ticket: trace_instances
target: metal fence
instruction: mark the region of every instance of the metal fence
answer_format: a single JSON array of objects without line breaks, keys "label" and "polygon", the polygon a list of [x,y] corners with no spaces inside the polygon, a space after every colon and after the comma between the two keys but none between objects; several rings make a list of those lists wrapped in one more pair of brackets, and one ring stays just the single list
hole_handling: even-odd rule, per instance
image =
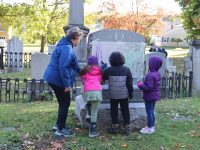
[{"label": "metal fence", "polygon": [[11,67],[16,68],[14,67],[22,68],[22,67],[26,68],[30,68],[31,67],[30,63],[31,65],[31,59],[32,53],[25,53],[9,52],[3,52],[2,61],[3,59],[2,63],[4,63],[0,66],[4,67],[0,69],[4,69],[6,67]]},{"label": "metal fence", "polygon": [[[4,79],[0,78],[0,102],[28,102],[35,101],[52,100],[54,95],[52,90],[47,83],[43,80],[36,80],[34,79],[30,80],[26,79],[22,80],[16,79],[9,79],[11,78]],[[168,78],[163,77],[161,82],[161,86],[160,90],[162,99],[172,99],[186,97],[191,97],[192,95],[192,82],[193,78],[192,77],[193,75],[191,71],[189,76],[185,76],[184,74],[172,74],[172,76]],[[81,90],[80,83],[80,79],[77,78],[73,88],[72,95],[73,97],[80,94],[81,93],[80,88]],[[136,89],[134,91],[134,98],[130,101],[142,101],[142,93],[140,90]],[[109,98],[108,91],[103,90],[103,94],[104,98],[103,98],[105,101],[110,99]]]},{"label": "metal fence", "polygon": [[187,76],[183,73],[184,74],[178,73],[172,73],[172,76],[168,78],[163,77],[161,83],[161,98],[169,98],[169,99],[185,97],[191,97],[192,95],[192,89],[193,73],[191,72],[190,71],[189,76]]},{"label": "metal fence", "polygon": [[0,69],[3,69],[7,67],[16,68],[31,68],[31,61],[32,53],[24,52],[25,53],[19,52],[20,53],[16,52],[10,52],[4,51],[4,48],[0,47]]},{"label": "metal fence", "polygon": [[36,79],[28,80],[29,79],[19,80],[18,78],[14,79],[9,79],[11,78],[4,79],[0,78],[0,102],[26,102],[37,101],[48,100],[52,100],[53,98],[53,92],[49,85],[43,80],[34,80]]}]

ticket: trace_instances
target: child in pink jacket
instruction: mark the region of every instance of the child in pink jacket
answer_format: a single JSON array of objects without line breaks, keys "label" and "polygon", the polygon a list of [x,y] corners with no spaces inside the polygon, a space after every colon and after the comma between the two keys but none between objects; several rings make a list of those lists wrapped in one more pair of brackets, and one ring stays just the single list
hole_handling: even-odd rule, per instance
[{"label": "child in pink jacket", "polygon": [[89,131],[89,137],[96,137],[100,135],[100,132],[97,130],[96,125],[98,109],[99,105],[102,100],[102,90],[100,82],[101,82],[102,78],[102,71],[101,69],[98,65],[98,58],[94,56],[90,56],[88,59],[87,64],[87,66],[82,69],[80,73],[82,81],[83,81],[84,89],[84,98],[87,103],[86,105],[87,113],[86,119],[90,124],[91,125]]}]

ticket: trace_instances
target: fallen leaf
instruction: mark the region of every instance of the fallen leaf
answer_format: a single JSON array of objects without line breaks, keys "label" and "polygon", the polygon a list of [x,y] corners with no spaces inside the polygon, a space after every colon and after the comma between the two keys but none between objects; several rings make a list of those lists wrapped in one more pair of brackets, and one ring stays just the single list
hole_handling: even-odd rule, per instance
[{"label": "fallen leaf", "polygon": [[173,128],[177,128],[177,126],[175,125],[170,126]]},{"label": "fallen leaf", "polygon": [[195,130],[191,130],[189,133],[192,137],[195,136],[197,135],[195,134],[197,134]]},{"label": "fallen leaf", "polygon": [[53,150],[57,150],[63,148],[62,144],[58,142],[51,142],[51,147]]},{"label": "fallen leaf", "polygon": [[175,149],[179,149],[180,148],[180,144],[178,143],[176,143],[175,148]]},{"label": "fallen leaf", "polygon": [[126,148],[128,147],[128,144],[126,143],[124,144],[122,144],[121,147]]},{"label": "fallen leaf", "polygon": [[74,129],[78,132],[79,132],[83,131],[79,128],[76,128]]},{"label": "fallen leaf", "polygon": [[83,147],[82,147],[78,150],[87,150],[87,148]]}]

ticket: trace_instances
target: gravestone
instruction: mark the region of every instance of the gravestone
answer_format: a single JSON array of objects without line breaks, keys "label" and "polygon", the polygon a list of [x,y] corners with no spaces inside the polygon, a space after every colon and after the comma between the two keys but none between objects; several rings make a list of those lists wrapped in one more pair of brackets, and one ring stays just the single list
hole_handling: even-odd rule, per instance
[{"label": "gravestone", "polygon": [[145,59],[146,63],[146,74],[148,72],[149,68],[149,64],[148,63],[150,58],[154,56],[157,56],[161,58],[163,62],[162,66],[159,70],[159,71],[161,75],[161,77],[166,77],[166,55],[164,53],[158,52],[149,52],[151,53],[147,53],[146,56],[146,61]]},{"label": "gravestone", "polygon": [[[125,65],[129,67],[132,73],[133,77],[134,95],[134,99],[130,101],[129,109],[131,118],[131,124],[132,128],[138,129],[146,125],[146,115],[144,103],[141,100],[142,95],[140,90],[136,86],[137,81],[144,76],[144,66],[145,42],[144,38],[136,33],[124,30],[113,30],[109,29],[107,30],[102,30],[89,34],[88,40],[87,49],[88,56],[92,55],[97,56],[99,60],[99,65],[102,60],[109,65],[109,58],[110,54],[114,51],[118,51],[122,52],[125,57],[126,61]],[[110,111],[109,97],[108,92],[108,84],[102,86],[103,90],[103,100],[100,106],[98,117],[98,124],[102,126],[111,124]],[[85,108],[85,102],[82,96],[77,96],[75,102],[75,113],[78,117],[80,121],[82,126],[86,127],[87,125],[85,118],[86,113]],[[122,121],[122,115],[119,108],[119,121]]]},{"label": "gravestone", "polygon": [[166,66],[166,77],[170,77],[174,74],[172,73],[176,73],[176,66]]},{"label": "gravestone", "polygon": [[200,40],[194,40],[189,44],[191,45],[192,53],[192,58],[193,62],[192,63],[193,79],[193,91],[192,91],[195,95],[199,95],[200,91],[200,58],[199,60],[200,56]]},{"label": "gravestone", "polygon": [[173,66],[173,62],[172,58],[166,58],[166,66]]},{"label": "gravestone", "polygon": [[167,77],[171,77],[172,75],[172,73],[176,73],[176,66],[173,66],[173,62],[172,58],[166,58],[166,75]]},{"label": "gravestone", "polygon": [[186,76],[189,76],[189,72],[192,71],[192,57],[190,56],[186,56],[184,59],[184,72]]},{"label": "gravestone", "polygon": [[184,57],[184,71],[186,76],[189,76],[189,72],[192,71],[192,46],[189,51],[190,52],[188,52],[186,57]]},{"label": "gravestone", "polygon": [[31,78],[34,79],[38,80],[43,79],[43,77],[45,70],[47,67],[50,61],[50,57],[52,56],[43,53],[37,52],[39,53],[35,53],[32,55],[31,66]]},{"label": "gravestone", "polygon": [[[27,94],[26,96],[29,102],[30,101],[37,99],[40,94],[42,94],[41,91],[48,93],[50,90],[52,93],[52,89],[49,86],[46,81],[42,81],[40,80],[44,78],[43,77],[44,73],[50,61],[51,56],[43,53],[37,52],[32,55],[31,66],[31,79],[35,79],[35,82],[29,81],[27,83]],[[33,90],[35,94],[34,95],[32,94]]]},{"label": "gravestone", "polygon": [[13,37],[12,39],[8,41],[7,50],[7,60],[8,70],[6,71],[11,72],[19,72],[23,70],[23,42],[17,37]]},{"label": "gravestone", "polygon": [[53,52],[56,46],[57,45],[49,45],[48,48],[48,53],[50,56]]},{"label": "gravestone", "polygon": [[131,71],[133,76],[134,82],[135,84],[139,78],[143,77],[144,73],[144,50],[146,45],[144,41],[144,38],[136,33],[124,30],[113,30],[109,29],[107,30],[103,30],[99,31],[89,34],[88,41],[88,55],[93,55],[98,57],[99,59],[99,64],[103,61],[109,65],[109,57],[113,51],[120,51],[124,56],[126,61],[125,65],[130,68]]}]

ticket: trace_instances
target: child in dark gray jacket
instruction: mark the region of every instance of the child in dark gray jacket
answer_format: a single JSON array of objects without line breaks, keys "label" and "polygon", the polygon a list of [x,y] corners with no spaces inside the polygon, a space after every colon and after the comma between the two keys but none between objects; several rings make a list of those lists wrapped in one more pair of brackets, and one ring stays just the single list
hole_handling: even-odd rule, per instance
[{"label": "child in dark gray jacket", "polygon": [[129,136],[131,132],[130,127],[130,119],[129,108],[129,104],[128,100],[133,98],[133,84],[132,75],[130,70],[128,67],[124,66],[125,62],[125,58],[124,57],[120,52],[117,51],[112,53],[109,59],[111,67],[107,68],[104,72],[104,77],[103,75],[104,80],[108,80],[109,86],[110,106],[111,113],[112,125],[108,130],[109,133],[117,134],[119,132],[118,119],[118,104],[120,104],[120,106],[122,113],[124,121],[125,129],[125,134]]}]

